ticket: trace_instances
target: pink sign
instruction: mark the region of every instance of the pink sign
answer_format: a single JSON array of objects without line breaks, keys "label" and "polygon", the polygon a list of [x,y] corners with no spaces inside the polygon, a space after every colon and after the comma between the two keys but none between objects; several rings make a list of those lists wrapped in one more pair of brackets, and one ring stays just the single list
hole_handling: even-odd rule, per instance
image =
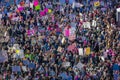
[{"label": "pink sign", "polygon": [[37,6],[38,5],[38,1],[36,0],[35,0],[33,4],[35,5],[33,6]]},{"label": "pink sign", "polygon": [[18,9],[19,11],[23,11],[24,8],[23,7],[19,7]]},{"label": "pink sign", "polygon": [[30,30],[27,30],[27,35],[30,36],[34,34],[35,33],[34,29]]},{"label": "pink sign", "polygon": [[69,29],[65,30],[65,36],[68,37],[69,37],[70,31],[69,33]]},{"label": "pink sign", "polygon": [[40,13],[40,16],[44,16],[45,14],[44,10],[43,12],[42,10]]},{"label": "pink sign", "polygon": [[46,14],[48,12],[48,8],[45,8],[44,11]]}]

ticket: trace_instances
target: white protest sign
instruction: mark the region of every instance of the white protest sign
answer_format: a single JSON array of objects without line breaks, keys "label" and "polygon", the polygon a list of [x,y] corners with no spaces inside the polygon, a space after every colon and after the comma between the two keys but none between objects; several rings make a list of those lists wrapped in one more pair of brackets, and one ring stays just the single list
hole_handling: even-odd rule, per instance
[{"label": "white protest sign", "polygon": [[84,22],[83,25],[84,28],[89,28],[90,30],[90,25],[91,27],[90,22]]},{"label": "white protest sign", "polygon": [[92,20],[92,26],[95,27],[96,27],[96,21],[94,20]]},{"label": "white protest sign", "polygon": [[70,62],[63,62],[62,66],[63,64],[63,67],[69,67],[70,66]]},{"label": "white protest sign", "polygon": [[79,48],[78,51],[79,51],[79,55],[83,55],[83,48]]},{"label": "white protest sign", "polygon": [[80,61],[76,66],[80,71],[84,66]]},{"label": "white protest sign", "polygon": [[2,18],[2,14],[0,14],[0,20]]},{"label": "white protest sign", "polygon": [[22,70],[26,72],[27,70],[26,66],[22,66]]},{"label": "white protest sign", "polygon": [[30,8],[34,9],[33,8],[33,3],[30,3]]}]

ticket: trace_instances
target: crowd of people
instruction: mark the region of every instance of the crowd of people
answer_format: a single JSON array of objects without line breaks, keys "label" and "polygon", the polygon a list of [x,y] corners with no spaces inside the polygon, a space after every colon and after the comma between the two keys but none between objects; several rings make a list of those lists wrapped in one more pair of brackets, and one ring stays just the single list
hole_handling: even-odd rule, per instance
[{"label": "crowd of people", "polygon": [[[0,72],[0,80],[120,80],[120,25],[117,25],[116,18],[116,10],[120,5],[120,0],[98,0],[98,3],[95,3],[96,0],[76,0],[76,3],[69,2],[73,0],[58,0],[60,1],[54,0],[21,0],[21,2],[19,3],[10,4],[6,6],[2,1],[0,4],[0,57]],[[36,4],[40,6],[36,9]],[[20,9],[19,6],[25,7]],[[35,1],[37,2],[35,5]]]}]

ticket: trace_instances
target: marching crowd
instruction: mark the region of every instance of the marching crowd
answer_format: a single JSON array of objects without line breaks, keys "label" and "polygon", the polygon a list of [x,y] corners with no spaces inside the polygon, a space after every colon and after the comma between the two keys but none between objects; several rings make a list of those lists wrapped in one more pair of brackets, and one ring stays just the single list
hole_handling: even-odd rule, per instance
[{"label": "marching crowd", "polygon": [[[5,52],[7,57],[5,61],[0,60],[0,80],[120,80],[120,25],[117,25],[116,18],[116,8],[120,7],[120,0],[99,0],[95,5],[94,0],[80,0],[75,3],[70,3],[71,0],[65,0],[66,2],[62,2],[64,0],[60,0],[60,2],[50,0],[22,0],[19,5],[24,7],[23,9],[19,8],[18,10],[18,4],[7,5],[7,6],[3,5],[3,2],[0,3],[0,55],[4,55]],[[38,5],[41,7],[36,7],[36,5]],[[34,5],[31,6],[32,2]],[[35,3],[35,1],[39,4]]]}]

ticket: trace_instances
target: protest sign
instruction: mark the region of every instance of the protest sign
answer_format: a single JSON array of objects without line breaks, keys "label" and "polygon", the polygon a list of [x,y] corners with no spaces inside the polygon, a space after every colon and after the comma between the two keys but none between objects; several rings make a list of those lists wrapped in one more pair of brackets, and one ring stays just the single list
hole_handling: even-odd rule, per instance
[{"label": "protest sign", "polygon": [[79,54],[80,55],[82,56],[83,54],[83,48],[78,48]]},{"label": "protest sign", "polygon": [[12,71],[15,72],[21,72],[21,70],[20,66],[12,66]]},{"label": "protest sign", "polygon": [[68,37],[70,34],[69,29],[66,29],[65,31],[65,35],[64,36]]},{"label": "protest sign", "polygon": [[16,49],[16,51],[15,51],[17,54],[20,53],[20,50]]},{"label": "protest sign", "polygon": [[39,4],[40,3],[36,0],[34,0],[33,4],[35,5],[33,6],[38,6]]},{"label": "protest sign", "polygon": [[63,64],[63,67],[69,67],[70,66],[70,62],[63,62],[62,66]]},{"label": "protest sign", "polygon": [[29,61],[27,60],[23,60],[23,64],[25,65],[29,65]]},{"label": "protest sign", "polygon": [[51,9],[48,9],[48,12],[49,14],[53,12],[52,11]]},{"label": "protest sign", "polygon": [[90,29],[90,25],[91,27],[90,22],[84,22],[83,25],[84,28],[86,28]]},{"label": "protest sign", "polygon": [[8,56],[6,51],[0,51],[0,63],[2,63],[8,61]]},{"label": "protest sign", "polygon": [[80,61],[76,66],[80,71],[84,66],[84,63],[83,65]]},{"label": "protest sign", "polygon": [[104,56],[101,56],[101,58],[104,62],[105,61]]},{"label": "protest sign", "polygon": [[22,69],[25,73],[27,70],[26,66],[22,66]]},{"label": "protest sign", "polygon": [[40,16],[45,16],[45,12],[43,11],[41,11],[40,14]]},{"label": "protest sign", "polygon": [[2,18],[2,14],[0,14],[0,20]]},{"label": "protest sign", "polygon": [[35,6],[35,10],[38,11],[36,10],[40,10],[40,5],[36,5],[38,6]]},{"label": "protest sign", "polygon": [[86,47],[88,48],[85,48],[85,54],[88,55],[90,54],[90,47]]},{"label": "protest sign", "polygon": [[57,51],[60,52],[62,52],[62,48],[60,47],[58,47]]},{"label": "protest sign", "polygon": [[18,58],[16,59],[20,58],[24,58],[24,51],[22,50],[17,49],[16,51],[17,52],[13,54],[13,58]]},{"label": "protest sign", "polygon": [[33,3],[30,3],[30,8],[34,9],[33,8]]},{"label": "protest sign", "polygon": [[94,2],[94,6],[97,7],[101,6],[100,5],[100,3],[101,2],[98,1]]},{"label": "protest sign", "polygon": [[31,30],[27,30],[27,35],[29,36],[33,36],[35,34],[35,30],[33,29],[29,29]]},{"label": "protest sign", "polygon": [[45,13],[48,13],[48,10],[50,9],[46,8],[44,10]]},{"label": "protest sign", "polygon": [[119,66],[116,62],[113,66],[113,70],[119,70]]},{"label": "protest sign", "polygon": [[95,25],[97,25],[95,20],[92,20],[92,26],[95,27],[97,26]]},{"label": "protest sign", "polygon": [[61,42],[62,42],[63,45],[65,42],[65,37],[63,37]]},{"label": "protest sign", "polygon": [[29,63],[28,68],[35,68],[35,64],[33,63]]}]

